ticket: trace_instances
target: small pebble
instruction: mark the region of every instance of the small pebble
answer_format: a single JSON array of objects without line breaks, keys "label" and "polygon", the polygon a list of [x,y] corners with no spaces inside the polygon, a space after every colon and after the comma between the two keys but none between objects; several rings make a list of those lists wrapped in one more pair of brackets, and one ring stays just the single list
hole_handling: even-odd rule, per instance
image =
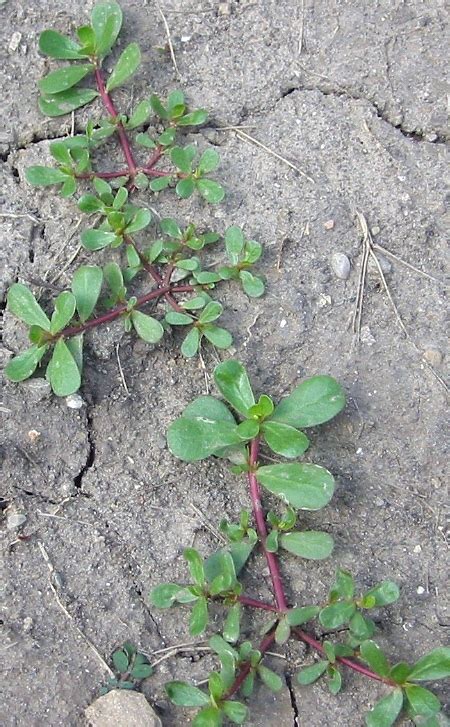
[{"label": "small pebble", "polygon": [[369,346],[372,346],[376,341],[376,340],[372,334],[370,329],[368,325],[365,325],[361,327],[361,331],[360,336],[361,342]]},{"label": "small pebble", "polygon": [[229,3],[225,2],[220,2],[217,9],[218,15],[226,16],[230,15],[231,10],[230,7]]},{"label": "small pebble", "polygon": [[435,348],[429,348],[424,351],[423,356],[424,360],[428,362],[431,366],[438,366],[442,363],[443,357],[441,351]]},{"label": "small pebble", "polygon": [[79,409],[83,406],[84,402],[82,398],[79,394],[72,394],[66,397],[66,406],[71,409]]},{"label": "small pebble", "polygon": [[287,323],[286,319],[282,319],[280,323],[280,328],[284,328],[287,324]]},{"label": "small pebble", "polygon": [[23,623],[23,631],[26,633],[30,632],[34,624],[33,619],[29,616],[24,618]]},{"label": "small pebble", "polygon": [[425,592],[425,588],[422,586],[418,586],[417,588],[417,592],[420,596],[421,595]]},{"label": "small pebble", "polygon": [[380,227],[376,226],[375,226],[371,228],[371,231],[372,235],[376,235],[380,233]]},{"label": "small pebble", "polygon": [[[388,274],[392,271],[392,266],[390,262],[384,256],[377,253],[377,258],[381,269],[384,274]],[[370,272],[379,273],[378,267],[371,256],[368,263],[368,268]]]},{"label": "small pebble", "polygon": [[28,431],[27,435],[29,439],[33,444],[40,438],[41,434],[42,433],[38,431],[33,429],[29,431]]},{"label": "small pebble", "polygon": [[421,545],[419,544],[415,546],[413,550],[414,553],[421,553],[422,551]]},{"label": "small pebble", "polygon": [[344,253],[336,252],[332,255],[331,262],[331,266],[336,276],[337,277],[342,280],[347,280],[350,274],[350,269],[351,267],[349,258]]},{"label": "small pebble", "polygon": [[10,53],[14,53],[19,47],[22,36],[23,35],[19,32],[17,31],[12,34],[8,48],[8,49]]},{"label": "small pebble", "polygon": [[23,513],[12,512],[7,515],[7,521],[6,526],[8,530],[11,530],[19,527],[24,524],[27,518]]},{"label": "small pebble", "polygon": [[332,219],[328,220],[324,223],[324,228],[327,230],[331,230],[333,229],[335,225],[335,221]]}]

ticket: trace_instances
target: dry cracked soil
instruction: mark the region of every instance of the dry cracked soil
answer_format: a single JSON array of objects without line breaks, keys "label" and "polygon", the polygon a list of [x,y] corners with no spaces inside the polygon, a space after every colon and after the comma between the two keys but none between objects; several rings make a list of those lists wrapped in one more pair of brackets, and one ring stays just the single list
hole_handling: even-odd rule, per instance
[{"label": "dry cracked soil", "polygon": [[[401,600],[378,616],[379,639],[393,660],[413,659],[445,640],[449,618],[444,599],[445,404],[444,266],[446,219],[444,169],[447,148],[445,40],[448,17],[443,0],[231,0],[160,0],[170,31],[181,80],[177,80],[169,54],[157,50],[166,44],[166,31],[154,0],[123,0],[125,19],[122,44],[137,39],[143,50],[143,64],[132,85],[118,91],[115,98],[124,112],[141,96],[182,87],[190,103],[210,110],[210,122],[188,137],[202,149],[213,145],[223,157],[218,176],[229,192],[223,204],[213,208],[192,199],[177,203],[169,192],[150,202],[159,212],[219,229],[235,223],[265,245],[261,269],[267,277],[267,295],[254,302],[233,287],[224,294],[224,322],[233,333],[235,354],[247,365],[257,390],[281,397],[305,376],[327,372],[342,381],[349,403],[337,420],[312,433],[311,457],[335,473],[338,489],[326,511],[301,517],[304,526],[321,525],[336,537],[334,557],[318,564],[286,558],[282,567],[292,602],[323,598],[337,565],[351,569],[360,587],[391,577],[401,586]],[[196,360],[182,359],[177,334],[153,349],[113,326],[89,338],[82,408],[73,410],[34,382],[16,385],[4,381],[2,402],[3,506],[27,516],[20,530],[3,528],[2,566],[4,577],[2,665],[5,726],[82,725],[84,711],[108,676],[104,664],[118,645],[129,639],[146,653],[191,640],[179,611],[160,612],[149,605],[148,592],[158,582],[185,578],[183,548],[194,543],[205,555],[218,546],[209,526],[249,505],[244,483],[217,460],[193,465],[176,462],[165,445],[165,428],[194,396],[204,392],[218,354],[204,350],[205,371]],[[51,280],[62,270],[56,285],[69,286],[71,273],[89,254],[78,251],[80,215],[72,201],[59,199],[53,190],[32,189],[24,179],[25,167],[48,160],[48,141],[70,133],[71,119],[48,121],[37,110],[37,83],[49,64],[37,51],[37,37],[44,28],[73,29],[90,11],[92,2],[2,0],[0,4],[2,100],[1,160],[2,298],[13,281]],[[296,644],[269,660],[287,685],[276,697],[259,688],[250,701],[252,727],[360,727],[364,712],[383,692],[383,686],[346,672],[344,692],[333,698],[322,683],[304,689],[295,683],[295,670],[313,656]],[[173,710],[162,686],[170,678],[204,679],[213,664],[209,653],[185,651],[163,661],[142,688],[167,727],[189,724],[190,713]],[[389,296],[375,266],[368,266],[359,343],[351,327],[364,244],[357,214],[366,219],[384,270]],[[24,345],[24,330],[5,310],[2,362]],[[252,595],[270,599],[268,576],[258,555],[245,583]],[[335,252],[347,254],[352,266],[347,280],[337,278],[331,261]],[[238,125],[265,147],[257,145],[227,127]],[[243,625],[247,634],[260,623],[248,617]],[[128,390],[124,389],[116,355],[117,345]],[[80,128],[88,112],[77,113],[76,128]],[[436,691],[445,701],[442,683]]]}]

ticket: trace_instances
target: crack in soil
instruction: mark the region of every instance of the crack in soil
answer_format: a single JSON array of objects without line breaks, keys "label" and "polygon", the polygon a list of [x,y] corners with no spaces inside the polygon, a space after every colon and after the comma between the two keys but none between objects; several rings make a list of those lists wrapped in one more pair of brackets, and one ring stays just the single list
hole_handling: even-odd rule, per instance
[{"label": "crack in soil", "polygon": [[88,407],[87,410],[86,416],[87,424],[87,431],[88,451],[85,463],[79,472],[74,478],[74,486],[82,492],[83,478],[94,465],[96,453],[95,444],[93,436],[93,417]]},{"label": "crack in soil", "polygon": [[293,727],[299,727],[300,724],[299,719],[299,714],[297,702],[295,692],[292,683],[292,678],[291,674],[287,673],[286,672],[285,677],[286,684],[289,691],[292,709],[294,713]]}]

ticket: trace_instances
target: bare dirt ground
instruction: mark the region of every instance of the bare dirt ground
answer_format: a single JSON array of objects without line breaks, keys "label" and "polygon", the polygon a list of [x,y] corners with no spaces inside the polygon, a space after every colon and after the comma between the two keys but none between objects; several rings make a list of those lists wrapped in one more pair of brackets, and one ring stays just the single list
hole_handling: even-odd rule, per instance
[{"label": "bare dirt ground", "polygon": [[[195,199],[177,203],[168,193],[157,199],[158,210],[184,221],[196,220],[220,231],[235,223],[266,246],[261,268],[268,277],[267,295],[255,303],[234,289],[227,293],[225,322],[235,337],[236,355],[246,363],[257,387],[279,397],[306,375],[329,372],[345,385],[349,401],[344,414],[313,436],[312,458],[335,473],[338,489],[330,507],[320,515],[307,514],[303,521],[324,525],[337,539],[333,558],[318,565],[286,559],[283,568],[291,593],[323,598],[337,564],[351,569],[362,587],[391,576],[401,587],[401,599],[380,620],[380,639],[394,660],[411,659],[444,642],[449,619],[444,602],[444,362],[444,168],[447,135],[444,38],[448,23],[443,1],[363,0],[234,0],[230,2],[160,0],[170,29],[182,82],[177,81],[170,59],[156,49],[166,43],[164,26],[153,0],[124,0],[124,43],[137,39],[143,50],[143,65],[133,85],[115,96],[125,112],[135,98],[181,86],[193,106],[206,106],[212,115],[209,124],[190,137],[201,147],[218,146],[223,162],[218,175],[229,191],[224,203],[213,209]],[[80,628],[104,660],[127,638],[148,654],[159,648],[191,640],[179,611],[161,613],[149,607],[147,592],[160,581],[184,579],[182,548],[194,542],[205,555],[218,545],[205,523],[235,516],[248,502],[243,484],[218,460],[189,466],[174,460],[164,443],[167,425],[206,384],[199,362],[183,360],[176,339],[152,349],[112,327],[89,347],[81,410],[72,410],[55,397],[40,398],[30,385],[3,384],[3,505],[12,504],[28,518],[21,531],[31,539],[17,542],[17,530],[4,530],[3,566],[5,577],[3,660],[4,725],[82,725],[84,711],[107,678],[105,667],[80,634]],[[87,258],[82,251],[71,264],[79,244],[78,213],[73,203],[27,186],[23,169],[47,158],[48,140],[70,132],[70,120],[48,121],[37,111],[37,82],[48,66],[37,50],[37,35],[48,26],[64,31],[81,23],[92,2],[2,0],[0,4],[2,97],[2,295],[13,281],[52,276],[68,264],[57,284],[68,284],[74,267]],[[362,713],[384,692],[381,686],[346,673],[344,693],[332,698],[321,683],[305,690],[288,679],[307,654],[299,645],[271,665],[287,677],[285,689],[275,697],[260,689],[251,701],[251,726],[352,727],[363,725]],[[172,709],[164,695],[163,682],[170,678],[204,679],[211,665],[210,656],[185,653],[163,662],[143,689],[168,727],[189,723],[189,715]],[[366,283],[360,344],[356,344],[350,324],[356,298],[363,247],[356,212],[365,216],[375,242],[423,273],[385,255],[386,282],[408,335],[403,332],[377,271],[370,268]],[[2,358],[19,349],[24,332],[6,311]],[[246,131],[301,172],[232,131],[216,131],[216,126],[244,123]],[[330,264],[333,252],[347,253],[353,266],[347,281],[337,279]],[[40,543],[57,571],[61,609],[50,586],[50,574]],[[269,598],[268,582],[249,576],[248,592]],[[129,394],[123,388],[116,356],[117,342]],[[204,361],[210,374],[217,358],[207,350]]]}]

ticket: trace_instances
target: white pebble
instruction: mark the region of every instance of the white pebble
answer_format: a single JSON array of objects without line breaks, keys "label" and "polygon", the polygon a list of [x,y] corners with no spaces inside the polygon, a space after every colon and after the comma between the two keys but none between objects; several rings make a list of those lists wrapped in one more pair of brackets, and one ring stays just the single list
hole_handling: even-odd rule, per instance
[{"label": "white pebble", "polygon": [[23,35],[19,32],[17,31],[12,34],[8,48],[9,52],[12,53],[16,51],[17,51],[18,47],[19,47],[22,36]]},{"label": "white pebble", "polygon": [[415,546],[413,550],[414,553],[421,553],[422,551],[421,545],[419,544]]},{"label": "white pebble", "polygon": [[350,274],[350,269],[351,267],[349,258],[344,253],[336,252],[332,255],[331,261],[331,265],[334,272],[337,277],[342,280],[347,280]]},{"label": "white pebble", "polygon": [[79,409],[83,406],[84,402],[82,398],[79,394],[72,394],[66,397],[66,404],[68,408],[75,409]]},{"label": "white pebble", "polygon": [[11,512],[7,517],[7,529],[10,530],[20,527],[25,522],[27,518],[23,513]]},{"label": "white pebble", "polygon": [[287,324],[287,323],[286,319],[282,319],[280,323],[280,328],[284,328]]},{"label": "white pebble", "polygon": [[417,588],[417,592],[420,596],[421,595],[425,592],[425,588],[422,586],[418,586]]}]

